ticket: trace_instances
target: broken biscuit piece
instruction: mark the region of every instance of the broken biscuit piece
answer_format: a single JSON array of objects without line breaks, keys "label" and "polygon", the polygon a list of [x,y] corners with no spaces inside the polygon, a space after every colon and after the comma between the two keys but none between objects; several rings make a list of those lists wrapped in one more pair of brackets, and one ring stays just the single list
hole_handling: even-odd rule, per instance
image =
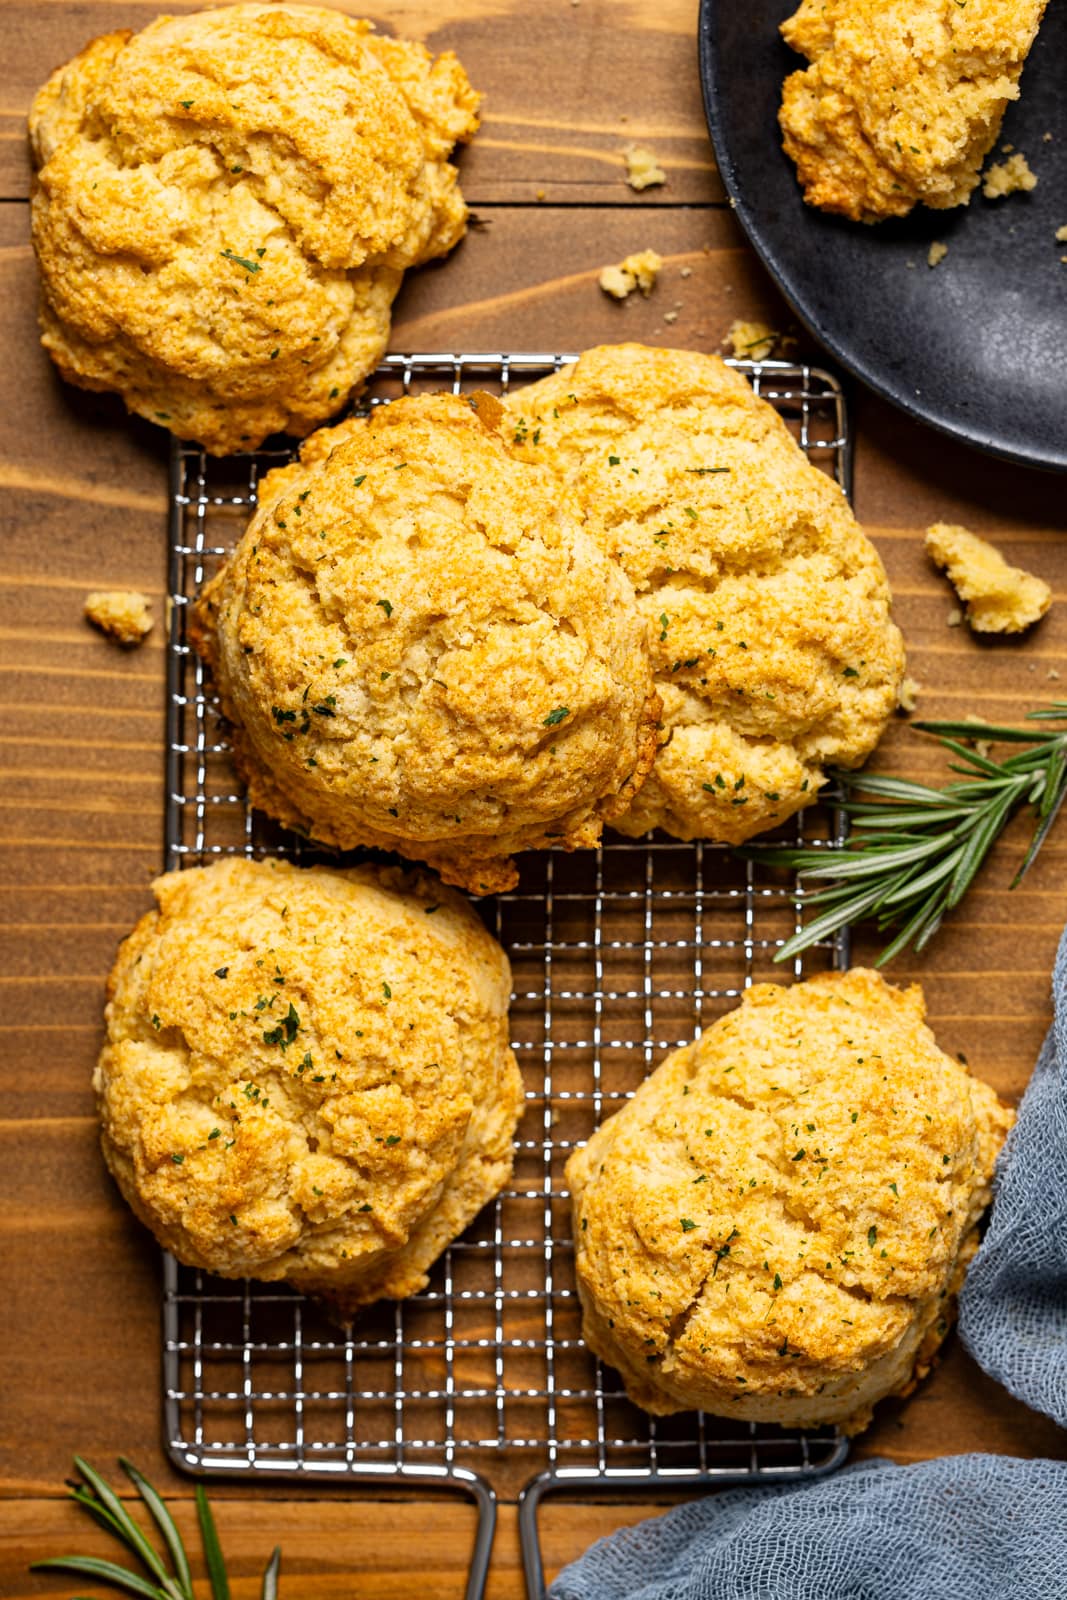
[{"label": "broken biscuit piece", "polygon": [[922,687],[918,680],[910,676],[906,676],[901,684],[898,696],[898,709],[906,714],[911,714],[916,710],[918,700]]},{"label": "broken biscuit piece", "polygon": [[623,152],[627,167],[627,182],[632,189],[639,192],[649,187],[664,185],[667,180],[665,171],[661,168],[654,153],[645,146],[629,145]]},{"label": "broken biscuit piece", "polygon": [[780,339],[779,333],[764,322],[756,320],[737,319],[732,322],[722,342],[728,344],[735,358],[756,361],[770,359]]},{"label": "broken biscuit piece", "polygon": [[128,648],[137,646],[143,641],[153,626],[148,597],[137,591],[127,590],[93,591],[85,599],[84,613],[87,620],[115,642]]},{"label": "broken biscuit piece", "polygon": [[663,258],[655,250],[648,249],[630,255],[617,265],[605,267],[601,272],[598,281],[601,289],[615,299],[624,300],[637,289],[646,297],[650,294],[663,265]]},{"label": "broken biscuit piece", "polygon": [[935,564],[945,572],[966,608],[966,621],[974,632],[1019,633],[1036,623],[1050,608],[1053,592],[1044,580],[1009,564],[994,546],[962,526],[936,523],[926,531],[925,546]]},{"label": "broken biscuit piece", "polygon": [[1018,191],[1028,192],[1036,188],[1038,181],[1037,175],[1032,172],[1024,155],[1017,151],[1002,163],[995,163],[987,169],[984,175],[982,191],[985,198],[990,199],[1003,197]]}]

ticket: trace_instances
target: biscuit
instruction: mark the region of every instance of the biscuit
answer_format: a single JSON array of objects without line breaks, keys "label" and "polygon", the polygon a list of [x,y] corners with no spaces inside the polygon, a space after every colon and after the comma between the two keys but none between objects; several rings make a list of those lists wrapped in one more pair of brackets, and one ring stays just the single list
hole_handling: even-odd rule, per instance
[{"label": "biscuit", "polygon": [[777,413],[716,356],[621,344],[593,349],[557,375],[515,393],[509,401],[527,460],[547,463],[572,485],[585,512],[585,527],[630,576],[647,622],[666,735],[652,774],[616,828],[633,835],[658,826],[680,839],[704,838],[736,844],[779,823],[815,798],[828,766],[856,767],[869,755],[896,706],[904,664],[901,637],[889,614],[890,594],[881,563],[834,482],[806,460]]},{"label": "biscuit", "polygon": [[852,1433],[867,1425],[875,1402],[904,1391],[927,1369],[950,1321],[953,1297],[977,1243],[976,1224],[990,1197],[994,1161],[1014,1116],[992,1091],[939,1049],[925,1021],[921,990],[892,988],[876,973],[858,969],[792,986],[757,985],[695,1043],[673,1053],[568,1162],[584,1338],[594,1352],[621,1373],[631,1399],[657,1415],[693,1408],[745,1420],[805,1428],[835,1423]]},{"label": "biscuit", "polygon": [[299,463],[271,474],[261,485],[259,508],[233,555],[204,591],[193,616],[193,637],[211,665],[234,733],[235,755],[255,806],[336,849],[373,845],[428,862],[448,881],[485,894],[516,882],[511,852],[526,848],[595,846],[605,821],[625,810],[655,758],[659,703],[652,685],[646,630],[627,578],[581,530],[568,498],[551,473],[517,460],[496,428],[502,409],[493,396],[404,398],[309,439]]},{"label": "biscuit", "polygon": [[478,98],[453,54],[433,59],[421,45],[375,36],[370,25],[318,7],[246,4],[158,19],[139,33],[117,32],[97,39],[51,78],[35,97],[29,125],[36,172],[32,200],[32,234],[41,274],[41,339],[65,378],[88,389],[119,391],[129,409],[216,453],[253,448],[276,430],[302,434],[336,411],[376,365],[388,342],[391,304],[406,268],[448,251],[464,233],[466,212],[447,154],[476,130]]},{"label": "biscuit", "polygon": [[918,202],[937,209],[966,204],[979,181],[981,166],[998,134],[1006,105],[1018,97],[1021,71],[1040,24],[1047,0],[909,0],[805,0],[781,26],[785,41],[812,64],[785,79],[780,117],[784,148],[794,163],[807,203],[867,223],[906,215]]},{"label": "biscuit", "polygon": [[344,1317],[381,1295],[400,1299],[423,1288],[431,1263],[508,1180],[523,1097],[520,1074],[508,1044],[509,967],[505,955],[466,904],[427,875],[367,866],[344,871],[235,857],[160,878],[154,886],[157,905],[124,942],[109,983],[106,1039],[94,1077],[105,1159],[127,1202],[166,1248],[186,1264],[227,1277],[284,1280],[330,1301]]}]

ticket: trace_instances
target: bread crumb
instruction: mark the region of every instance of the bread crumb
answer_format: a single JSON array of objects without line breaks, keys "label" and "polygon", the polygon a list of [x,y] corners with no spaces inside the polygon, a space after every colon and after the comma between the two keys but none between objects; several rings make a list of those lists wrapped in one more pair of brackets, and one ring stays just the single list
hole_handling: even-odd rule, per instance
[{"label": "bread crumb", "polygon": [[945,572],[966,608],[966,621],[975,632],[1019,633],[1032,626],[1048,611],[1052,596],[1050,586],[1039,578],[1009,564],[994,546],[961,526],[936,523],[926,531],[925,546],[934,563]]},{"label": "bread crumb", "polygon": [[662,257],[653,250],[648,249],[630,255],[617,265],[604,268],[599,275],[599,286],[607,294],[618,300],[624,300],[637,288],[645,298],[650,294],[663,265]]},{"label": "bread crumb", "polygon": [[[987,739],[975,739],[970,741],[976,753],[983,759],[988,759],[992,750],[993,742]],[[974,713],[967,713],[963,720],[966,722],[981,726],[985,724],[986,719]]]},{"label": "bread crumb", "polygon": [[673,310],[665,313],[663,319],[666,324],[674,324],[678,318],[678,311]]},{"label": "bread crumb", "polygon": [[1067,242],[1067,223],[1056,230],[1055,236],[1056,242]]},{"label": "bread crumb", "polygon": [[152,628],[153,622],[150,612],[150,602],[144,594],[130,590],[93,591],[86,596],[83,613],[88,621],[117,643],[125,647],[134,647],[140,644]]},{"label": "bread crumb", "polygon": [[936,241],[930,244],[927,256],[927,263],[930,268],[936,267],[948,254],[948,246],[942,242]]},{"label": "bread crumb", "polygon": [[953,608],[947,613],[946,620],[947,626],[953,628],[961,626],[963,619],[963,612],[958,608]]},{"label": "bread crumb", "polygon": [[1051,680],[1058,681],[1061,676],[1060,672],[1054,668],[1049,668],[1047,674],[1048,679]]},{"label": "bread crumb", "polygon": [[1001,146],[1001,153],[1008,154],[1014,151],[1015,147],[1012,143],[1003,143]]},{"label": "bread crumb", "polygon": [[540,202],[546,198],[546,192],[543,188],[539,188],[536,192],[536,200]]},{"label": "bread crumb", "polygon": [[692,274],[692,268],[687,266],[680,268],[679,276],[684,279],[688,279]]},{"label": "bread crumb", "polygon": [[1002,197],[1020,190],[1030,192],[1037,186],[1038,178],[1031,170],[1022,152],[1015,152],[1004,163],[995,163],[985,171],[982,194],[989,199]]},{"label": "bread crumb", "polygon": [[627,168],[627,182],[632,189],[639,192],[649,187],[663,185],[667,182],[666,174],[660,166],[654,153],[646,147],[637,145],[628,145],[623,152]]},{"label": "bread crumb", "polygon": [[763,322],[740,319],[735,319],[728,329],[722,342],[729,345],[735,358],[744,358],[757,361],[769,359],[779,340],[779,334]]},{"label": "bread crumb", "polygon": [[1053,134],[1051,131],[1046,131],[1042,137],[1044,143],[1053,142]]},{"label": "bread crumb", "polygon": [[914,677],[906,676],[901,684],[898,695],[898,706],[901,711],[908,714],[912,713],[916,708],[919,695],[923,687]]}]

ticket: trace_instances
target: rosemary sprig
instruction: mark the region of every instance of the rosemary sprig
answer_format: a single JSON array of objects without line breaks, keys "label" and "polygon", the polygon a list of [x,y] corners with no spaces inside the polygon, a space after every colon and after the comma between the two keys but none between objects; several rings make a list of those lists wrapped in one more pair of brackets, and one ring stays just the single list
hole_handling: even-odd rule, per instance
[{"label": "rosemary sprig", "polygon": [[[935,736],[956,759],[949,768],[965,777],[939,790],[917,782],[880,775],[834,774],[843,795],[838,804],[851,823],[851,836],[843,848],[750,846],[740,853],[747,859],[795,870],[803,892],[809,882],[825,885],[803,899],[819,913],[779,949],[774,960],[784,961],[860,919],[874,919],[880,932],[900,929],[876,959],[880,967],[910,945],[921,952],[939,928],[946,914],[959,904],[1008,821],[1023,805],[1035,808],[1034,830],[1026,855],[1010,886],[1016,887],[1036,857],[1067,794],[1067,727],[1046,731],[1034,724],[1067,722],[1067,701],[1027,713],[1025,728],[966,721],[921,721],[912,726]],[[998,762],[964,741],[1028,746]],[[857,791],[870,799],[853,798]]]},{"label": "rosemary sprig", "polygon": [[[181,1535],[159,1493],[129,1461],[120,1457],[121,1467],[137,1491],[163,1541],[167,1556],[162,1555],[128,1511],[110,1484],[82,1458],[76,1455],[73,1462],[83,1481],[70,1484],[71,1498],[101,1526],[119,1540],[141,1565],[145,1574],[98,1557],[70,1556],[46,1559],[33,1564],[32,1570],[55,1570],[86,1577],[147,1600],[196,1600],[189,1563]],[[198,1520],[213,1600],[230,1600],[229,1581],[211,1510],[202,1486],[195,1489]],[[275,1548],[262,1579],[261,1600],[277,1600],[281,1552]]]}]

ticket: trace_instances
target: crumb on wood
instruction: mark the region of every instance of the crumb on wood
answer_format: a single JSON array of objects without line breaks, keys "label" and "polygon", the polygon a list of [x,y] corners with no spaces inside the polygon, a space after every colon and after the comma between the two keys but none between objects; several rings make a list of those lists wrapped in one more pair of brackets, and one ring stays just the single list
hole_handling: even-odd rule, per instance
[{"label": "crumb on wood", "polygon": [[688,266],[685,266],[680,269],[679,276],[684,279],[687,279],[692,276],[692,268]]},{"label": "crumb on wood", "polygon": [[665,323],[673,325],[678,319],[679,314],[677,310],[672,310],[665,313],[663,319]]},{"label": "crumb on wood", "polygon": [[1056,681],[1060,680],[1061,674],[1057,669],[1050,667],[1047,672],[1047,676],[1049,680]]},{"label": "crumb on wood", "polygon": [[[992,741],[985,739],[975,739],[969,741],[978,755],[983,759],[989,759],[993,745]],[[973,712],[966,714],[963,721],[978,725],[984,725],[986,719]]]},{"label": "crumb on wood", "polygon": [[996,547],[963,526],[937,523],[926,531],[925,547],[933,562],[944,571],[966,609],[966,621],[974,632],[1020,634],[1045,615],[1051,605],[1052,593],[1048,583],[1022,569],[1010,565]]},{"label": "crumb on wood", "polygon": [[961,626],[963,621],[963,614],[962,609],[958,608],[951,608],[947,614],[946,619],[947,627],[954,628]]},{"label": "crumb on wood", "polygon": [[640,192],[649,187],[664,185],[667,180],[666,173],[659,164],[655,154],[645,146],[631,144],[626,147],[623,153],[627,169],[627,182],[633,190]]},{"label": "crumb on wood", "polygon": [[545,201],[546,196],[546,192],[544,188],[537,188],[535,199],[539,202]]},{"label": "crumb on wood", "polygon": [[663,265],[663,258],[655,250],[648,249],[627,256],[620,264],[604,267],[599,276],[599,285],[603,292],[618,300],[624,300],[637,289],[646,297],[650,294]]},{"label": "crumb on wood", "polygon": [[948,255],[948,246],[940,241],[935,241],[930,244],[927,256],[928,267],[935,268]]},{"label": "crumb on wood", "polygon": [[915,711],[922,686],[914,677],[906,676],[901,684],[898,694],[898,709],[908,715]]},{"label": "crumb on wood", "polygon": [[148,597],[139,592],[130,590],[92,591],[85,599],[84,612],[86,619],[113,641],[124,647],[130,648],[140,645],[153,626]]},{"label": "crumb on wood", "polygon": [[1038,181],[1037,175],[1032,172],[1023,153],[1016,150],[1004,163],[995,163],[986,170],[983,181],[983,195],[988,199],[1003,197],[1018,191],[1028,192],[1036,188]]},{"label": "crumb on wood", "polygon": [[769,359],[779,342],[780,334],[765,323],[757,320],[735,319],[727,330],[722,342],[729,345],[735,358],[742,358],[757,361]]}]

